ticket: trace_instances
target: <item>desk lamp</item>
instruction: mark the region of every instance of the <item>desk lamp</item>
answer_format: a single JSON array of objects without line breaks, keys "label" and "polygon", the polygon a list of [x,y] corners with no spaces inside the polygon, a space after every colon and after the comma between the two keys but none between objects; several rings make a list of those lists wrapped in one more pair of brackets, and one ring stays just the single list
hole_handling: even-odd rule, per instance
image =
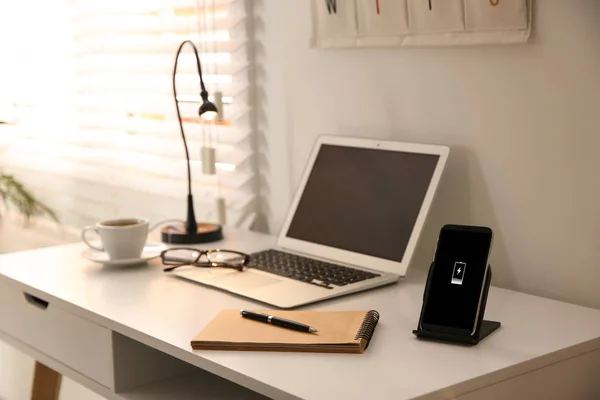
[{"label": "desk lamp", "polygon": [[172,78],[173,91],[180,131],[184,146],[187,164],[187,181],[188,185],[187,206],[187,214],[185,226],[177,226],[171,225],[162,229],[162,241],[171,244],[194,244],[210,242],[222,239],[222,226],[210,223],[197,223],[195,216],[193,199],[191,187],[191,169],[188,146],[185,135],[177,96],[176,83],[176,75],[179,56],[184,46],[188,44],[192,47],[196,60],[198,74],[201,88],[200,95],[202,102],[198,111],[200,118],[209,121],[214,120],[219,115],[219,111],[215,104],[208,100],[208,94],[203,80],[200,59],[197,48],[190,40],[185,40],[179,47],[176,55]]}]

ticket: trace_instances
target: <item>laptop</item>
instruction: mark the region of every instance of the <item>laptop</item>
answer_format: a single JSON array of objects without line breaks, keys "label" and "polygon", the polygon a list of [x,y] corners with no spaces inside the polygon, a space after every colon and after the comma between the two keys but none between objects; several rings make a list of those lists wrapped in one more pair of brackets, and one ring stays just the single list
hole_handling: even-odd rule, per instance
[{"label": "laptop", "polygon": [[244,273],[223,269],[184,268],[173,272],[177,276],[259,301],[280,308],[292,308],[393,283],[405,276],[414,252],[450,152],[447,146],[405,143],[365,139],[323,136],[316,141],[274,248],[252,254],[249,267]]}]

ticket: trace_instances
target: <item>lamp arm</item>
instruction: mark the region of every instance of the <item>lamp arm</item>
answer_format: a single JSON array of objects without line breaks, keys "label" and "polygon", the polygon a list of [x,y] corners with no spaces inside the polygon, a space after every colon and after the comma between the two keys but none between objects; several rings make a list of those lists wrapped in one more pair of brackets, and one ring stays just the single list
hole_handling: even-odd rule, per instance
[{"label": "lamp arm", "polygon": [[200,59],[198,51],[196,47],[192,42],[188,40],[188,41],[185,42],[189,42],[193,48],[193,49],[195,56],[198,74],[200,80],[201,92],[201,96],[203,100],[207,100],[208,98],[208,93],[204,84],[202,71]]},{"label": "lamp arm", "polygon": [[203,79],[202,70],[200,59],[200,57],[197,48],[192,41],[188,40],[186,40],[181,44],[178,51],[178,56],[181,51],[181,49],[186,45],[184,44],[189,44],[192,48],[195,56],[198,75],[200,80],[201,94],[203,97],[208,95]]},{"label": "lamp arm", "polygon": [[189,41],[184,41],[179,47],[176,54],[173,72],[172,75],[172,84],[173,92],[175,103],[176,110],[180,131],[184,146],[187,164],[188,196],[191,196],[192,193],[191,188],[191,172],[189,152],[187,143],[184,131],[183,126],[179,104],[177,98],[176,79],[176,75],[178,63],[179,56],[183,47]]},{"label": "lamp arm", "polygon": [[208,95],[203,80],[202,75],[200,59],[196,46],[189,40],[185,40],[179,47],[176,54],[172,77],[172,84],[177,116],[181,135],[183,141],[187,164],[187,181],[188,185],[187,208],[187,213],[186,230],[188,234],[195,234],[197,231],[197,225],[194,211],[191,184],[191,169],[189,151],[184,131],[179,104],[177,97],[176,80],[176,76],[179,57],[184,46],[188,44],[192,46],[194,54],[196,58],[196,62],[201,89],[201,96],[203,100],[208,100]]},{"label": "lamp arm", "polygon": [[202,71],[200,59],[198,51],[196,47],[192,41],[188,40],[182,42],[178,49],[176,54],[172,78],[173,91],[178,120],[181,134],[184,144],[187,162],[188,190],[188,195],[191,195],[191,176],[189,152],[186,139],[184,132],[178,100],[177,101],[176,79],[176,75],[179,57],[184,46],[188,43],[192,48],[196,59],[196,63],[201,89],[201,97],[204,101],[208,99],[208,94],[206,90],[202,75]]}]

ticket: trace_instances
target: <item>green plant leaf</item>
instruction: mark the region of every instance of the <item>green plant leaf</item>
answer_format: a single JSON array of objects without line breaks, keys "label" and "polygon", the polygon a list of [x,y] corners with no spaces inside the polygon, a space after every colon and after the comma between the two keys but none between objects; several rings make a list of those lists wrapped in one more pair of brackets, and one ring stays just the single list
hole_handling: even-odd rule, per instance
[{"label": "green plant leaf", "polygon": [[37,198],[30,192],[18,181],[17,181],[12,175],[0,174],[0,197],[7,208],[14,207],[24,216],[27,223],[34,217],[39,216],[47,216],[58,223],[60,221],[54,211]]}]

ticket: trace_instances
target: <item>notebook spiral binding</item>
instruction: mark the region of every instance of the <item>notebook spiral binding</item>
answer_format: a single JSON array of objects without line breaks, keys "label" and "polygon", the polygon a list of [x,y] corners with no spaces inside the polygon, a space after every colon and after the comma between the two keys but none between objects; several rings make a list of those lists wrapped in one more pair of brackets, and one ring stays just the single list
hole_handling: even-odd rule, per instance
[{"label": "notebook spiral binding", "polygon": [[367,348],[373,335],[378,322],[380,316],[378,312],[374,310],[371,310],[367,312],[355,337],[355,340],[361,339],[365,339],[367,342],[365,349]]}]

